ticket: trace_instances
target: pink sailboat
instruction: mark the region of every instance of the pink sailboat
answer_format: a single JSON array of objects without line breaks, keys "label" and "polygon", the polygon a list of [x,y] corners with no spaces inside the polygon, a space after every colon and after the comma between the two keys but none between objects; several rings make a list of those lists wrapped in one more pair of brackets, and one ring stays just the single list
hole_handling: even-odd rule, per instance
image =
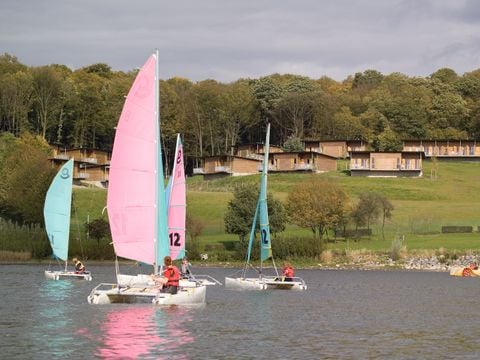
[{"label": "pink sailboat", "polygon": [[[165,256],[170,255],[167,201],[164,183],[162,156],[160,140],[158,53],[151,56],[139,72],[129,92],[117,126],[110,166],[107,207],[115,254],[119,257],[151,265],[154,274],[158,274]],[[182,288],[175,294],[160,293],[153,285],[149,275],[135,276],[121,274],[116,261],[117,284],[100,284],[91,291],[87,301],[95,304],[125,302],[152,302],[160,304],[180,304],[203,303],[205,299],[205,287],[198,284],[194,287]],[[175,211],[179,216],[185,212],[185,207],[178,206]],[[184,191],[179,188],[176,192],[185,197]],[[179,237],[183,233],[174,225]],[[181,175],[185,170],[176,169]],[[176,204],[176,200],[169,199],[172,204]],[[177,235],[172,233],[173,241]]]}]

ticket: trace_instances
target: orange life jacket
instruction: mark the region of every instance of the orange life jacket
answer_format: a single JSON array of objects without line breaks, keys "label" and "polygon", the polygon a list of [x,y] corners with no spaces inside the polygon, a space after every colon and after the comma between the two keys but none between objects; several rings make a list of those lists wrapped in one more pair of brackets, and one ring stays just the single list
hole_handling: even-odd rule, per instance
[{"label": "orange life jacket", "polygon": [[283,276],[291,278],[292,277],[294,277],[294,269],[292,267],[288,266],[289,267],[284,267],[283,272]]},{"label": "orange life jacket", "polygon": [[179,286],[180,274],[179,270],[178,269],[175,265],[170,265],[164,270],[163,274],[167,279],[166,287],[167,286]]}]

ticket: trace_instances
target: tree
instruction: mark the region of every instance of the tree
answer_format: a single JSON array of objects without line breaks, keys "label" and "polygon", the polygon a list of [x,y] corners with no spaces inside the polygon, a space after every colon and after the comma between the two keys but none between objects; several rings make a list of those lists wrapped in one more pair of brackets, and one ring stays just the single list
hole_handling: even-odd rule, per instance
[{"label": "tree", "polygon": [[284,142],[283,147],[282,147],[284,151],[289,152],[294,152],[303,151],[304,147],[303,143],[301,139],[292,135]]},{"label": "tree", "polygon": [[0,167],[0,190],[0,214],[4,217],[21,224],[34,224],[43,222],[43,206],[46,193],[53,177],[54,173],[47,159],[50,149],[46,143],[41,138],[26,134],[21,137],[12,141],[7,137],[2,136],[0,140],[2,147],[5,146],[3,161]]},{"label": "tree", "polygon": [[351,213],[351,217],[357,227],[365,225],[370,229],[370,225],[378,219],[381,214],[382,218],[382,235],[384,239],[384,228],[386,220],[391,218],[394,207],[384,195],[374,192],[367,192],[360,194],[358,203]]},{"label": "tree", "polygon": [[85,224],[86,229],[88,236],[96,240],[97,240],[97,244],[99,244],[101,239],[105,238],[105,237],[109,236],[110,232],[109,223],[105,220],[102,218],[98,218],[94,220]]},{"label": "tree", "polygon": [[378,194],[373,192],[366,192],[360,194],[358,203],[352,212],[352,216],[357,226],[367,225],[367,229],[370,229],[370,225],[376,220],[377,220],[380,214],[380,204],[378,198]]},{"label": "tree", "polygon": [[[229,202],[224,219],[225,229],[227,233],[239,235],[241,246],[244,245],[246,236],[250,233],[255,212],[259,193],[257,188],[247,185],[241,185],[234,190],[233,199]],[[285,210],[282,203],[274,198],[271,194],[267,194],[268,209],[269,215],[270,230],[272,234],[276,234],[284,230],[287,218]]]},{"label": "tree", "polygon": [[318,235],[321,240],[327,230],[334,228],[343,219],[349,208],[349,200],[347,194],[339,187],[334,183],[318,179],[312,176],[307,182],[298,184],[288,195],[286,207],[291,221],[298,226],[311,229],[315,239]]}]

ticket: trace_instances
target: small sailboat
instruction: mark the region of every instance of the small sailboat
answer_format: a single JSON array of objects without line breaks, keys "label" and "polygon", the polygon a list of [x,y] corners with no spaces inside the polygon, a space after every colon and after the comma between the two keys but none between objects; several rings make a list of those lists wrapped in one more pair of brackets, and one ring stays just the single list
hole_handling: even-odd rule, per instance
[{"label": "small sailboat", "polygon": [[[279,276],[275,263],[272,256],[270,229],[268,215],[267,192],[267,180],[269,151],[270,129],[270,124],[268,124],[264,149],[264,155],[261,178],[260,191],[250,233],[249,242],[247,251],[245,264],[240,277],[225,277],[225,287],[230,289],[247,290],[283,289],[294,290],[306,290],[307,286],[302,278],[296,277],[291,278],[286,282],[284,277]],[[246,275],[248,270],[251,266],[250,262],[251,258],[251,252],[257,226],[257,220],[259,220],[260,230],[260,268],[258,272],[258,277],[247,277]],[[263,262],[269,259],[271,257],[276,276],[267,276],[263,274]]]},{"label": "small sailboat", "polygon": [[458,266],[450,268],[450,275],[452,276],[467,277],[480,277],[480,270],[477,264],[476,263],[472,263],[465,267]]},{"label": "small sailboat", "polygon": [[78,272],[68,270],[68,258],[69,240],[70,224],[71,206],[73,179],[73,164],[74,160],[70,158],[59,170],[52,182],[47,192],[44,207],[44,213],[45,227],[52,250],[53,256],[65,262],[65,267],[61,270],[45,270],[45,277],[52,280],[71,279],[92,280],[91,272]]},{"label": "small sailboat", "polygon": [[[162,155],[160,139],[158,52],[150,57],[139,72],[126,99],[117,127],[110,166],[109,185],[107,200],[107,207],[114,249],[117,256],[146,264],[152,265],[154,274],[159,274],[163,258],[170,255],[166,194],[164,184]],[[163,293],[153,286],[149,275],[128,276],[120,274],[117,261],[117,284],[100,284],[92,290],[88,298],[89,303],[97,304],[110,303],[128,303],[147,302],[159,304],[196,304],[205,302],[206,288],[200,284],[190,287],[179,287],[177,294]],[[171,236],[175,243],[175,235]]]}]

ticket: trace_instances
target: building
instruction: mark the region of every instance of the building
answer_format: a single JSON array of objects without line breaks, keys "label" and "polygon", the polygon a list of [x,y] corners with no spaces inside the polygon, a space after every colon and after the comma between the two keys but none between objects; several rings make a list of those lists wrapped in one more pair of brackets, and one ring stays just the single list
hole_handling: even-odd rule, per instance
[{"label": "building", "polygon": [[336,171],[337,168],[336,157],[320,153],[316,151],[303,151],[301,152],[279,152],[270,154],[269,159],[269,171],[274,172],[295,172],[299,171],[308,172],[319,172]]},{"label": "building", "polygon": [[194,174],[203,174],[206,179],[210,179],[227,176],[239,176],[253,174],[258,172],[258,166],[262,163],[263,155],[260,159],[254,158],[249,158],[231,155],[221,155],[217,156],[204,157],[203,161],[203,168],[194,168]]},{"label": "building", "polygon": [[50,159],[54,167],[58,169],[72,157],[74,160],[74,168],[73,181],[87,183],[102,186],[107,186],[108,180],[108,175],[110,160],[110,153],[96,149],[79,148],[73,149],[65,149],[57,148],[53,150],[53,155]]},{"label": "building", "polygon": [[350,154],[350,172],[351,176],[384,177],[421,177],[423,173],[422,170],[422,164],[423,152],[419,151],[395,152],[384,152],[362,151],[352,151]]},{"label": "building", "polygon": [[477,140],[403,140],[403,152],[419,151],[424,152],[426,158],[436,157],[439,159],[464,160],[480,160],[480,146],[477,146]]},{"label": "building", "polygon": [[361,140],[304,140],[304,151],[314,151],[331,156],[337,158],[347,158],[351,151],[362,151],[366,150],[366,143]]}]

